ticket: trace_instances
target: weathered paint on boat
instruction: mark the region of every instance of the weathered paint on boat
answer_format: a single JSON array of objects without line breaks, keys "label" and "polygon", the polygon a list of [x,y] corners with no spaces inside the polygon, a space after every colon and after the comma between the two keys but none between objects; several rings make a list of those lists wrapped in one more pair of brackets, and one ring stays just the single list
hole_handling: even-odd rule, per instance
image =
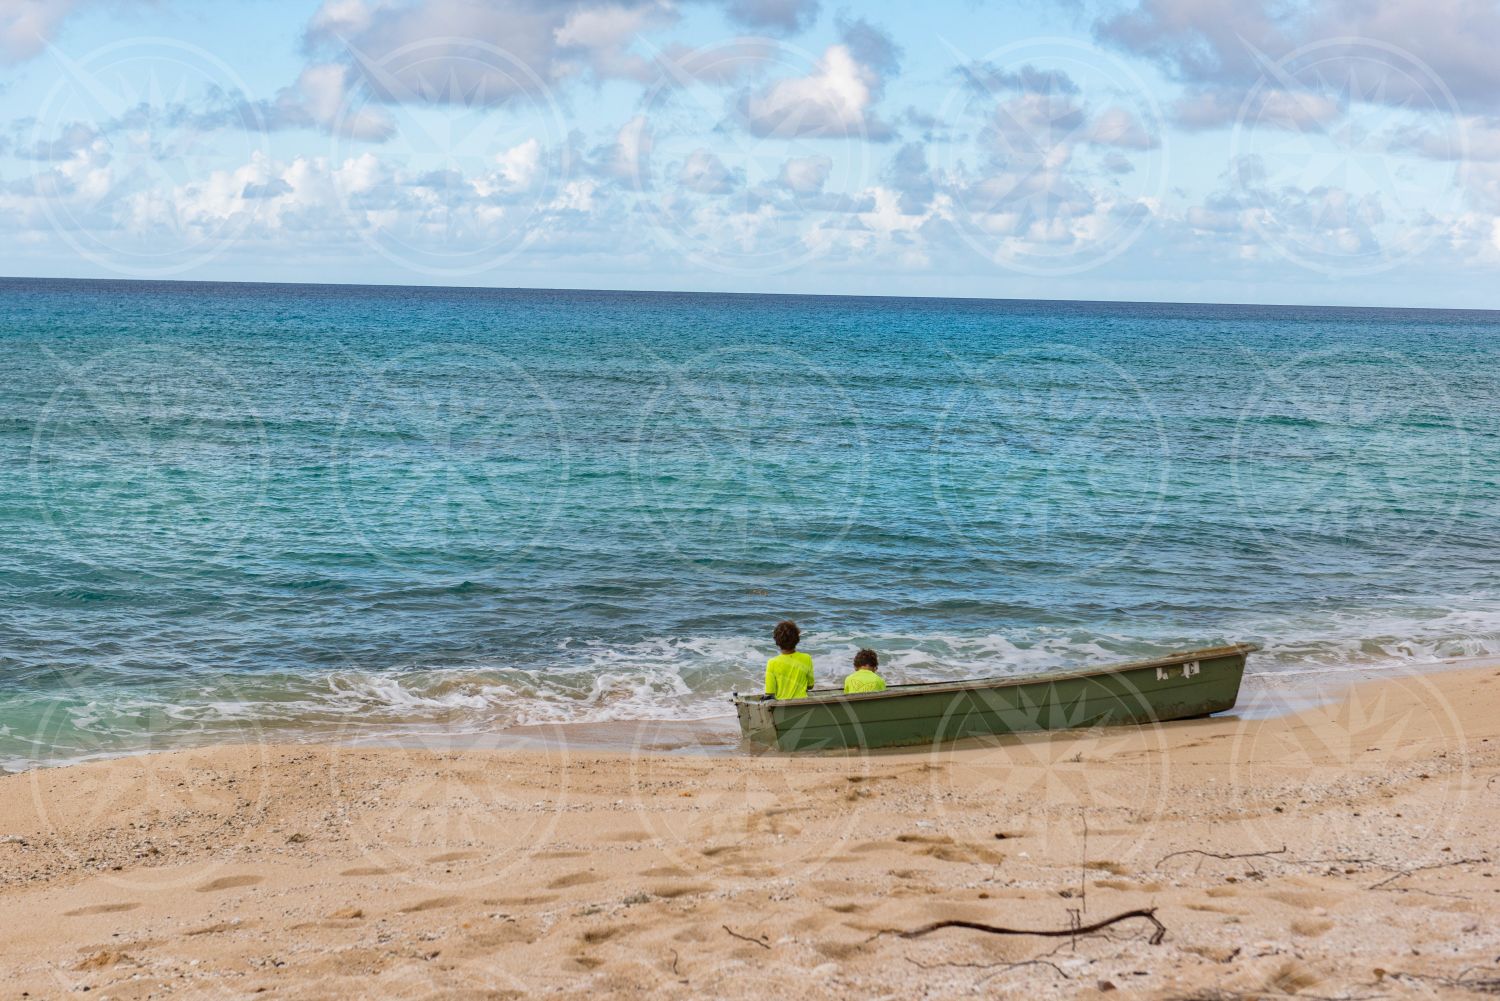
[{"label": "weathered paint on boat", "polygon": [[871,748],[943,742],[972,736],[1156,722],[1196,717],[1229,710],[1235,704],[1248,654],[1260,648],[1251,643],[1173,653],[1165,656],[1088,669],[957,682],[893,685],[882,692],[846,695],[841,692],[813,690],[806,698],[780,701],[736,694],[734,698],[743,735],[750,741],[790,751],[860,747]]}]

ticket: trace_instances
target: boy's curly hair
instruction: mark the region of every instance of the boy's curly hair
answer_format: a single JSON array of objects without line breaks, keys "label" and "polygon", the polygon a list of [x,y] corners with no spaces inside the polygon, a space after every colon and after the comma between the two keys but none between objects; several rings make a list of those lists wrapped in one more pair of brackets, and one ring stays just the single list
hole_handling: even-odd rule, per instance
[{"label": "boy's curly hair", "polygon": [[863,668],[867,667],[873,670],[878,666],[878,658],[876,652],[871,649],[865,648],[860,650],[854,655],[853,665],[857,668]]},{"label": "boy's curly hair", "polygon": [[800,631],[796,623],[790,620],[783,620],[776,625],[773,632],[773,638],[779,649],[785,651],[795,651],[800,639]]}]

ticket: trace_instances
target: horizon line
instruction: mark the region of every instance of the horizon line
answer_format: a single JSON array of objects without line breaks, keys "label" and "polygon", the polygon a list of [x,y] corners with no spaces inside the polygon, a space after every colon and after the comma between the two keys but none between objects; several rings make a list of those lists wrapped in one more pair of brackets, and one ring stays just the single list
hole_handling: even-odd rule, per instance
[{"label": "horizon line", "polygon": [[615,294],[747,297],[772,297],[792,299],[829,299],[996,303],[1042,303],[1091,305],[1231,307],[1253,309],[1316,309],[1384,311],[1417,311],[1441,313],[1500,313],[1500,308],[1476,307],[1402,306],[1339,304],[1229,302],[1204,300],[1031,298],[967,295],[921,295],[667,289],[462,285],[380,282],[263,281],[240,279],[183,279],[115,277],[30,276],[2,275],[0,283],[52,282],[147,285],[232,285],[299,288],[388,289],[417,289],[484,292],[561,293],[567,292]]}]

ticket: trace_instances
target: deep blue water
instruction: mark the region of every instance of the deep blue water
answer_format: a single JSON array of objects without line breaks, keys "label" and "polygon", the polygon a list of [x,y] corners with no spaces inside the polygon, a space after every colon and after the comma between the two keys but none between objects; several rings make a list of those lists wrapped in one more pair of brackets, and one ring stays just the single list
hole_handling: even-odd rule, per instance
[{"label": "deep blue water", "polygon": [[875,645],[896,680],[1022,671],[1233,639],[1266,643],[1258,671],[1324,669],[1500,651],[1500,313],[1360,309],[14,280],[0,288],[0,764],[74,757],[189,736],[425,721],[475,729],[538,721],[712,715],[732,688],[755,686],[777,618],[797,617],[824,679],[840,677],[855,646]]}]

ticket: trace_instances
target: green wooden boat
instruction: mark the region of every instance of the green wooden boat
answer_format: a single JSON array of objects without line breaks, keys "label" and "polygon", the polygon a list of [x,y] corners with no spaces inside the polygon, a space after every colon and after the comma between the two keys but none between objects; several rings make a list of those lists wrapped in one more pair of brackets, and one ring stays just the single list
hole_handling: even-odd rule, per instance
[{"label": "green wooden boat", "polygon": [[787,751],[929,744],[983,735],[1158,722],[1204,716],[1234,707],[1248,654],[1260,648],[1250,643],[1171,653],[1160,657],[1086,669],[955,682],[893,685],[882,692],[845,695],[841,691],[813,689],[806,698],[780,701],[736,693],[733,698],[745,739]]}]

